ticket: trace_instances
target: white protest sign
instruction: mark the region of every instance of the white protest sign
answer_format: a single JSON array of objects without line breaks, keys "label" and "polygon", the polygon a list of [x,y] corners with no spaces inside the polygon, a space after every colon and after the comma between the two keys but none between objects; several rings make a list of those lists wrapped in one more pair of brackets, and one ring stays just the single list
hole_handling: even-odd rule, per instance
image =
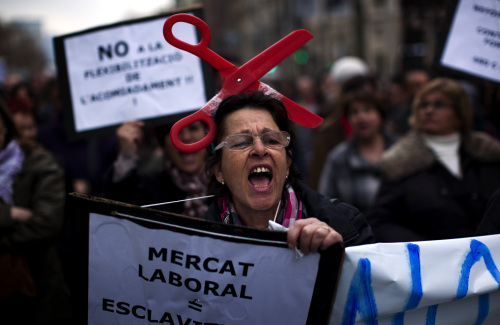
[{"label": "white protest sign", "polygon": [[[58,60],[58,69],[65,70],[60,73],[67,82],[75,134],[116,125],[131,120],[144,120],[190,112],[203,106],[207,100],[202,63],[198,57],[167,44],[163,36],[163,26],[168,15],[107,26],[83,32],[56,38],[55,43]],[[195,26],[183,23],[173,25],[173,34],[183,41],[192,44],[198,43],[197,30]]]},{"label": "white protest sign", "polygon": [[500,235],[469,238],[409,243],[395,243],[377,244],[345,248],[345,256],[332,314],[330,320],[330,324],[392,324],[458,325],[463,324],[500,324],[500,271]]},{"label": "white protest sign", "polygon": [[319,254],[313,254],[297,259],[293,250],[282,247],[255,245],[175,232],[165,229],[154,229],[143,227],[127,219],[120,219],[91,212],[89,217],[88,324],[142,324],[146,323],[171,324],[249,324],[306,324],[310,304],[318,270]]},{"label": "white protest sign", "polygon": [[446,67],[500,83],[500,2],[497,0],[459,0],[453,21],[451,25],[441,58],[441,64]]}]

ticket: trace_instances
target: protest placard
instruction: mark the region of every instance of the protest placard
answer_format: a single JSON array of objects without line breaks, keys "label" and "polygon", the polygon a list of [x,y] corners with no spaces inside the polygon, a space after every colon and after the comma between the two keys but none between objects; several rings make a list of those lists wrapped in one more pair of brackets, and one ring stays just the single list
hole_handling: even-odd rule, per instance
[{"label": "protest placard", "polygon": [[142,324],[147,323],[174,324],[327,324],[343,254],[343,245],[335,245],[326,251],[301,257],[286,246],[286,232],[254,229],[205,221],[73,193],[69,198],[69,204],[72,215],[74,270],[78,275],[73,282],[76,318],[82,324]]},{"label": "protest placard", "polygon": [[408,243],[383,243],[346,248],[344,260],[330,324],[343,325],[363,324],[396,325],[410,324],[441,325],[500,324],[500,273],[498,267],[500,263],[500,235]]},{"label": "protest placard", "polygon": [[448,28],[446,39],[442,47],[438,52],[439,64],[445,68],[454,70],[481,78],[500,83],[500,8],[497,0],[462,0],[458,1]]},{"label": "protest placard", "polygon": [[[62,98],[64,102],[67,133],[72,138],[79,138],[98,133],[104,133],[127,121],[134,120],[142,120],[151,125],[162,123],[172,123],[203,106],[214,93],[213,76],[212,69],[197,57],[172,46],[165,41],[163,34],[163,25],[172,12],[164,15],[120,22],[53,38]],[[197,44],[201,38],[200,32],[194,25],[179,23],[174,26],[173,31],[175,36],[191,44]],[[201,9],[194,9],[185,12],[197,16],[203,15]]]}]

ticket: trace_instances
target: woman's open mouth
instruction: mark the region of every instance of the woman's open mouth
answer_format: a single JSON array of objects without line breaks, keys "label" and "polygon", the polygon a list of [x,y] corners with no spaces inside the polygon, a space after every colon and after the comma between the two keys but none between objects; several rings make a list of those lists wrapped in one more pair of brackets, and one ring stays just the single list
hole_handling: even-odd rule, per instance
[{"label": "woman's open mouth", "polygon": [[259,189],[264,189],[268,187],[271,183],[273,176],[271,171],[268,167],[260,166],[262,167],[257,167],[253,169],[250,173],[248,177],[249,182],[254,188]]},{"label": "woman's open mouth", "polygon": [[179,155],[182,161],[182,162],[187,164],[196,162],[198,158],[197,152],[191,153],[180,152]]}]

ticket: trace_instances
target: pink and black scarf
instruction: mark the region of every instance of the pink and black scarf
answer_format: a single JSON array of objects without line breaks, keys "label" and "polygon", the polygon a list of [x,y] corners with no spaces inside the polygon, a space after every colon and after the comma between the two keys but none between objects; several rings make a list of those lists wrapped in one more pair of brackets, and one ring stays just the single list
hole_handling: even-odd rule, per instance
[{"label": "pink and black scarf", "polygon": [[[292,225],[294,221],[305,217],[306,212],[301,200],[296,194],[291,186],[287,185],[284,191],[282,200],[284,208],[278,213],[275,221],[288,229]],[[245,226],[244,222],[238,216],[233,203],[227,196],[219,197],[217,202],[222,222],[228,224],[241,225]]]}]

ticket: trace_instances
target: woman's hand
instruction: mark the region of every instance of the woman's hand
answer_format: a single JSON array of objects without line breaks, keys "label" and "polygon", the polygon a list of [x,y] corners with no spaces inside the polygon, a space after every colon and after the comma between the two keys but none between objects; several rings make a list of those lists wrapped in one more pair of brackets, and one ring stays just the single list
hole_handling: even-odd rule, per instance
[{"label": "woman's hand", "polygon": [[137,153],[139,143],[142,141],[143,135],[142,127],[145,125],[142,121],[130,121],[124,123],[117,129],[116,134],[119,140],[120,151],[130,153]]},{"label": "woman's hand", "polygon": [[287,240],[289,248],[293,249],[297,246],[297,241],[300,239],[299,247],[303,254],[316,253],[320,248],[324,250],[335,244],[344,241],[341,235],[327,224],[315,218],[308,218],[306,219],[301,219],[294,222],[288,231]]},{"label": "woman's hand", "polygon": [[24,222],[30,219],[33,215],[32,211],[28,209],[14,206],[11,206],[11,219],[15,220],[16,221]]}]

